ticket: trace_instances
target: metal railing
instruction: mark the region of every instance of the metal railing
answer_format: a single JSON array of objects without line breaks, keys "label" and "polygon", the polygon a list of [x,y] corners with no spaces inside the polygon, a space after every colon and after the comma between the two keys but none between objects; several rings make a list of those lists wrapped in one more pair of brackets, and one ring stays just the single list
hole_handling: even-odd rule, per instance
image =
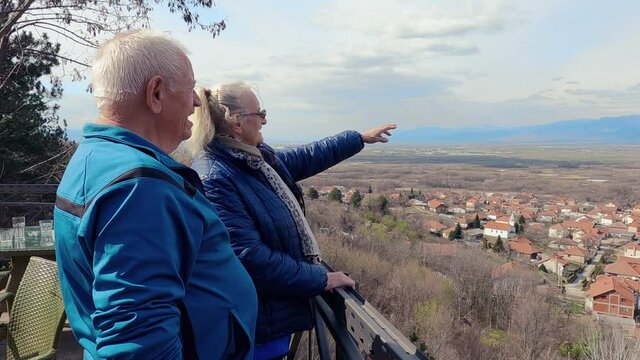
[{"label": "metal railing", "polygon": [[[0,194],[55,194],[58,186],[57,184],[0,184]],[[55,204],[51,202],[23,201],[0,201],[0,205],[8,207],[37,206],[35,207],[53,207]]]},{"label": "metal railing", "polygon": [[[328,360],[332,358],[328,343],[327,331],[335,341],[335,360],[372,359],[377,360],[432,360],[431,356],[422,352],[354,289],[347,288],[339,288],[315,297],[312,302],[314,307],[316,339],[321,360]],[[294,338],[289,360],[293,360],[299,340]],[[332,271],[330,267],[323,262],[328,271]]]}]

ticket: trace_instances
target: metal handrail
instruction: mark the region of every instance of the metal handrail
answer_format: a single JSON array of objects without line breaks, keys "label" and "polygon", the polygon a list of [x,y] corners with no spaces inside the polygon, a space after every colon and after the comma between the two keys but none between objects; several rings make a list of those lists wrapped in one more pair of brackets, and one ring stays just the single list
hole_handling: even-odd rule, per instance
[{"label": "metal handrail", "polygon": [[[0,194],[55,194],[58,186],[57,184],[0,184]],[[52,207],[56,204],[52,202],[24,201],[0,201],[0,205],[4,207],[21,207],[25,206],[34,207]]]},{"label": "metal handrail", "polygon": [[[329,358],[328,349],[321,337],[326,336],[325,325],[336,343],[336,360],[344,359],[351,360],[359,359],[390,360],[432,360],[431,356],[421,351],[355,290],[348,288],[337,288],[331,292],[327,292],[313,299],[318,346],[321,359]],[[332,271],[330,267],[323,262],[328,271]]]},{"label": "metal handrail", "polygon": [[55,194],[58,186],[57,184],[0,184],[0,193],[29,193],[33,194],[37,193],[48,194]]}]

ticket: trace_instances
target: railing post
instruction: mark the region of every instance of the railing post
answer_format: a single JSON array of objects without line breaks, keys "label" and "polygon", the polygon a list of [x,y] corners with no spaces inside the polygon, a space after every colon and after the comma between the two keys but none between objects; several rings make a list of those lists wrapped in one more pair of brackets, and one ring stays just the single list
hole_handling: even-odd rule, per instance
[{"label": "railing post", "polygon": [[[318,349],[321,360],[331,360],[330,353],[327,338],[327,330],[325,324],[315,305],[314,307],[315,329],[317,344],[318,342]],[[312,360],[311,358],[307,360]]]}]

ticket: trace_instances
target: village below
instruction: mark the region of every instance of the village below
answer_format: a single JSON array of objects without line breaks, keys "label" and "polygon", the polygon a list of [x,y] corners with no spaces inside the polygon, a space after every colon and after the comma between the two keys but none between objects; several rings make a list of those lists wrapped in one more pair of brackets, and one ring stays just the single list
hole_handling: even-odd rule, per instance
[{"label": "village below", "polygon": [[[365,186],[366,176],[375,177],[381,170],[374,165],[370,173],[340,184],[340,180],[358,170],[357,164],[338,168],[328,175],[312,178],[303,182],[311,221],[320,237],[324,257],[354,273],[365,294],[394,321],[406,315],[407,325],[395,324],[413,340],[438,358],[470,358],[460,354],[472,347],[476,358],[542,358],[595,359],[599,350],[591,348],[596,336],[601,347],[607,340],[630,351],[640,335],[640,202],[590,201],[564,195],[523,191],[481,191],[421,186],[409,187],[391,187],[404,181]],[[414,290],[403,290],[401,295],[388,295],[383,292],[398,291],[399,282]],[[390,301],[399,296],[405,304],[401,306]],[[640,356],[629,351],[629,360]],[[382,269],[389,269],[393,274],[382,274]]]}]

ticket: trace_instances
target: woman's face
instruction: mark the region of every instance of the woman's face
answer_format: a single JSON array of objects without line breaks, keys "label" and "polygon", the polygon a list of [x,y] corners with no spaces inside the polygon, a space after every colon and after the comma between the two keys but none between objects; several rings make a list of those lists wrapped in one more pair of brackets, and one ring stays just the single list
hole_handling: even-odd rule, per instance
[{"label": "woman's face", "polygon": [[[260,131],[263,125],[267,124],[266,115],[260,107],[260,104],[257,98],[253,92],[249,91],[240,96],[240,101],[244,107],[245,111],[238,118],[238,123],[233,127],[237,138],[244,143],[251,146],[257,146],[263,142],[263,137]],[[265,115],[265,119],[261,115],[261,113]]]}]

